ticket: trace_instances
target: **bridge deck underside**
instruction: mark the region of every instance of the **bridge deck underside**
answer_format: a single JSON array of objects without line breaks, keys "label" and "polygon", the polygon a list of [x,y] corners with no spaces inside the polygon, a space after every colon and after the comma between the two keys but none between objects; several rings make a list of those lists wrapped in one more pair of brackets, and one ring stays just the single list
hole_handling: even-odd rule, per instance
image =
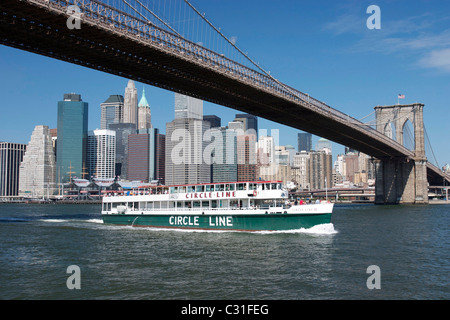
[{"label": "bridge deck underside", "polygon": [[105,24],[82,21],[81,29],[70,30],[66,25],[67,15],[27,4],[17,0],[2,0],[0,4],[0,43],[9,46],[91,68],[172,91],[189,95],[224,106],[259,116],[284,125],[303,130],[353,148],[377,158],[396,157],[404,158],[411,157],[412,152],[406,152],[379,138],[374,138],[370,133],[350,125],[341,119],[330,114],[319,113],[305,104],[293,100],[262,87],[248,82],[231,73],[213,67],[190,57],[186,57],[172,49],[131,37],[125,36]]}]

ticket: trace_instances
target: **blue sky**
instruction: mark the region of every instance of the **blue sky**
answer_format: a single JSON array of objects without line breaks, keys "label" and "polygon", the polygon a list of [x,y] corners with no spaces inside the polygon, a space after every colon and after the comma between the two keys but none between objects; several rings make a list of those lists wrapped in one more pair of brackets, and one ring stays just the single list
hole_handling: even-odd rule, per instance
[{"label": "blue sky", "polygon": [[[227,35],[237,40],[237,45],[279,80],[324,102],[333,107],[358,119],[371,114],[374,106],[396,104],[399,92],[406,96],[402,103],[420,102],[425,104],[424,115],[426,129],[440,167],[450,162],[450,115],[449,111],[450,81],[450,2],[442,0],[389,0],[379,1],[349,0],[334,1],[316,0],[269,1],[263,0],[192,0],[193,4]],[[94,129],[100,127],[100,104],[112,94],[124,94],[126,79],[0,45],[0,93],[1,97],[0,140],[27,144],[35,125],[41,124],[56,128],[57,101],[61,100],[64,93],[73,92],[81,94],[83,100],[89,103],[89,128]],[[174,93],[145,85],[146,95],[151,107],[153,125],[165,133],[165,124],[174,118]],[[283,126],[260,118],[259,128],[280,130],[280,145],[290,144],[297,147],[297,130]],[[233,119],[236,111],[220,106],[204,103],[204,114],[215,114],[222,118],[223,125]],[[379,5],[381,12],[381,29],[368,30],[365,22],[370,16],[365,10],[372,4]],[[344,147],[333,143],[333,154],[343,153]],[[139,98],[144,84],[137,83]]]}]

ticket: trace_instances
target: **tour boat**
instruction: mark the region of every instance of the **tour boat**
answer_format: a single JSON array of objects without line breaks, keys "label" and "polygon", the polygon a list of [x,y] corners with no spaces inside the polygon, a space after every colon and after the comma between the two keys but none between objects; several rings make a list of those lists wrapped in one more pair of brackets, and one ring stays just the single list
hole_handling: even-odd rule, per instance
[{"label": "tour boat", "polygon": [[124,225],[138,227],[221,230],[266,231],[293,230],[303,228],[309,228],[319,224],[330,223],[333,208],[333,204],[326,201],[312,204],[306,204],[289,201],[288,192],[283,186],[281,181],[252,181],[248,182],[228,182],[188,185],[143,187],[121,192],[113,191],[103,197],[102,206],[102,217],[105,224]]}]

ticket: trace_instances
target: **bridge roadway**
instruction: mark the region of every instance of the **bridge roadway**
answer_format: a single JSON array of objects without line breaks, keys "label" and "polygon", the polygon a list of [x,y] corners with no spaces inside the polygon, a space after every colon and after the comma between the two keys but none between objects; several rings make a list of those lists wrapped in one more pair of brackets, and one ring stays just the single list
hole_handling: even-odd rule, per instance
[{"label": "bridge roadway", "polygon": [[[81,11],[81,29],[69,29],[67,26],[69,2],[62,0],[1,0],[0,5],[0,43],[9,46],[87,67],[194,97],[262,117],[281,124],[309,132],[363,152],[379,159],[392,158],[408,160],[413,157],[414,153],[376,130],[308,95],[285,85],[270,76],[241,65],[219,54],[116,9],[108,6],[97,0],[78,0],[77,4]],[[439,169],[428,163],[428,170],[430,177],[442,180]]]}]

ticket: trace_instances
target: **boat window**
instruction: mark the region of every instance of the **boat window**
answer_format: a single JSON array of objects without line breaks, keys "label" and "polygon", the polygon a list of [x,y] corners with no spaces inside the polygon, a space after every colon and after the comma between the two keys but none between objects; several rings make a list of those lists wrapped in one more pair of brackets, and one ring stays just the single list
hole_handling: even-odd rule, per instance
[{"label": "boat window", "polygon": [[197,186],[196,187],[196,192],[204,192],[204,185],[199,185]]},{"label": "boat window", "polygon": [[268,190],[270,190],[270,183],[266,183],[265,185],[265,189]]},{"label": "boat window", "polygon": [[214,186],[211,185],[206,185],[206,192],[208,192],[213,191],[212,187]]},{"label": "boat window", "polygon": [[182,202],[178,201],[177,202],[177,208],[181,208],[182,206]]},{"label": "boat window", "polygon": [[209,208],[209,201],[202,201],[202,207],[205,208]]},{"label": "boat window", "polygon": [[216,191],[224,191],[224,184],[218,184],[220,185],[216,185]]},{"label": "boat window", "polygon": [[230,187],[230,191],[234,191],[235,189],[235,184],[230,184],[229,187]]},{"label": "boat window", "polygon": [[171,194],[175,193],[176,187],[170,187],[170,192]]},{"label": "boat window", "polygon": [[200,206],[200,201],[194,201],[193,204],[194,209],[195,208],[199,208]]},{"label": "boat window", "polygon": [[244,190],[244,184],[242,183],[238,183],[237,186],[237,190]]},{"label": "boat window", "polygon": [[193,186],[188,186],[187,189],[188,191],[186,192],[190,193],[195,192],[195,187]]},{"label": "boat window", "polygon": [[179,193],[185,193],[186,191],[186,187],[184,186],[180,186],[178,190],[179,190]]},{"label": "boat window", "polygon": [[276,183],[272,183],[271,188],[272,190],[276,190],[277,188],[277,184]]},{"label": "boat window", "polygon": [[282,189],[282,185],[283,184],[279,183],[277,185],[278,188],[277,189],[281,190]]},{"label": "boat window", "polygon": [[211,203],[211,207],[213,208],[217,208],[217,200],[212,200]]},{"label": "boat window", "polygon": [[254,183],[249,183],[249,190],[256,190],[256,184]]},{"label": "boat window", "polygon": [[191,208],[191,201],[188,201],[184,202],[184,207],[187,208]]}]

